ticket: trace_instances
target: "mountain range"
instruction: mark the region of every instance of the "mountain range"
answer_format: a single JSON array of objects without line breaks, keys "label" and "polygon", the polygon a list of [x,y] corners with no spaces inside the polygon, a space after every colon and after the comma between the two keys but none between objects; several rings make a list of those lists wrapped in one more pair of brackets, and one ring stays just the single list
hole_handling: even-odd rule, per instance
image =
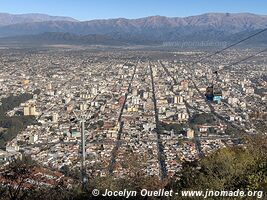
[{"label": "mountain range", "polygon": [[[127,19],[123,18],[83,21],[79,21],[69,17],[61,17],[38,14],[24,14],[20,15],[0,14],[0,41],[32,42],[47,43],[70,43],[93,44],[111,44],[115,45],[136,44],[161,44],[165,42],[201,42],[205,41],[214,42],[231,42],[254,33],[267,27],[267,15],[259,15],[248,13],[209,13],[200,15],[187,17],[174,17],[154,16],[135,19]],[[267,33],[262,34],[250,40],[247,44],[256,45],[267,45]]]},{"label": "mountain range", "polygon": [[0,26],[12,25],[15,24],[32,23],[36,22],[53,21],[71,21],[75,22],[79,21],[70,17],[52,16],[44,14],[14,14],[4,13],[0,13]]}]

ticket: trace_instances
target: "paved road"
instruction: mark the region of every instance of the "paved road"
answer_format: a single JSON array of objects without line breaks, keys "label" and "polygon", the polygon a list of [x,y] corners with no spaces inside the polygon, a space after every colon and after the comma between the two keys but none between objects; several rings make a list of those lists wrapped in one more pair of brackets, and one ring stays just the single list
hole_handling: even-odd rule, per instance
[{"label": "paved road", "polygon": [[167,170],[165,160],[164,146],[163,145],[160,136],[160,126],[158,114],[157,101],[155,93],[155,86],[153,74],[153,70],[151,64],[149,63],[151,79],[152,91],[153,100],[154,104],[154,111],[156,127],[157,139],[158,153],[158,157],[161,173],[161,179],[167,177]]},{"label": "paved road", "polygon": [[125,101],[124,101],[122,106],[120,112],[118,119],[119,127],[117,139],[114,149],[112,151],[111,159],[109,167],[109,173],[112,174],[113,172],[114,166],[116,162],[116,158],[117,152],[119,148],[121,141],[121,136],[123,128],[124,122],[123,124],[122,117],[123,113],[129,92],[131,91],[132,83],[134,77],[136,72],[137,65],[135,65],[134,71],[128,86],[127,92],[125,94]]}]

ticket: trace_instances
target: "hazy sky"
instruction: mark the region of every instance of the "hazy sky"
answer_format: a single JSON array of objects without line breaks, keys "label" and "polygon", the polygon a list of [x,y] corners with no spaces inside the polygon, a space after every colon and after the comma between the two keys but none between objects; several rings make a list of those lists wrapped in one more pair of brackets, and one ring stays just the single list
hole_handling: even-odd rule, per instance
[{"label": "hazy sky", "polygon": [[208,12],[249,12],[259,14],[267,14],[267,0],[0,0],[0,12],[4,12],[16,14],[27,13],[43,13],[52,15],[69,16],[81,20],[86,20],[106,18],[116,18],[120,17],[127,18],[138,18],[147,16],[158,15],[173,17],[176,16],[188,16],[200,14]]}]

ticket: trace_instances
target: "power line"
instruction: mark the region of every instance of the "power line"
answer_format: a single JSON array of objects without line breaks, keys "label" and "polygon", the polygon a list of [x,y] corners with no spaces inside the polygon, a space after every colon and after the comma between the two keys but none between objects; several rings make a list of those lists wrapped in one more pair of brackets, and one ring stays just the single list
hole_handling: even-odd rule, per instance
[{"label": "power line", "polygon": [[204,60],[220,53],[223,51],[224,51],[243,42],[250,39],[251,38],[252,38],[266,31],[267,31],[267,28],[263,29],[262,30],[255,33],[243,39],[228,46],[224,48],[213,53],[208,55],[201,58],[197,61],[194,62],[193,65]]},{"label": "power line", "polygon": [[250,59],[266,51],[267,51],[267,47],[266,49],[264,49],[252,55],[247,57],[235,62],[225,66],[224,68],[228,68],[232,66],[236,65],[242,62]]}]

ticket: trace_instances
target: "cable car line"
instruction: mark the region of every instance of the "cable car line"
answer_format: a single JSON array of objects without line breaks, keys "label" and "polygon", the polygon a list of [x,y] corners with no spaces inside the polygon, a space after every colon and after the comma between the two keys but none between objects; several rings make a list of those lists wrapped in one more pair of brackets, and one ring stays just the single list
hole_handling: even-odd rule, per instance
[{"label": "cable car line", "polygon": [[262,53],[267,51],[267,47],[266,49],[264,49],[252,55],[247,57],[235,62],[230,64],[223,67],[223,69],[226,68],[227,69],[232,66],[236,65],[242,62],[250,59]]},{"label": "cable car line", "polygon": [[201,58],[193,63],[193,65],[204,60],[220,53],[226,50],[239,44],[256,36],[266,31],[267,31],[267,28],[266,28],[264,29],[263,29],[245,38],[230,45],[222,49],[208,55]]}]

